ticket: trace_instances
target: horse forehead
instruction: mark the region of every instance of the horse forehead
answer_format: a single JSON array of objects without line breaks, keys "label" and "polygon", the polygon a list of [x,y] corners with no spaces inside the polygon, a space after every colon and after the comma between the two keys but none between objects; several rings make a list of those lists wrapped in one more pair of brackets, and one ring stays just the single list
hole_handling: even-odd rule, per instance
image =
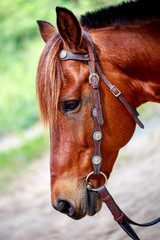
[{"label": "horse forehead", "polygon": [[67,83],[69,82],[78,83],[82,83],[88,79],[89,75],[89,68],[87,62],[78,61],[74,60],[70,60],[66,61],[63,61],[62,63],[62,67],[65,78],[65,82]]}]

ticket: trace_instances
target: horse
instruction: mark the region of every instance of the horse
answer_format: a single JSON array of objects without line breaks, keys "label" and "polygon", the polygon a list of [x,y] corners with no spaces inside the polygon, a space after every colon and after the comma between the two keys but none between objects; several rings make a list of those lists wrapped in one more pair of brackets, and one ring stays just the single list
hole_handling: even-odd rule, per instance
[{"label": "horse", "polygon": [[[99,193],[93,190],[104,184],[105,180],[109,178],[120,149],[128,143],[134,133],[136,125],[135,119],[118,97],[123,95],[131,109],[135,109],[148,101],[160,103],[160,15],[158,1],[139,0],[120,4],[117,6],[112,6],[93,12],[89,12],[81,16],[80,20],[68,9],[60,7],[56,7],[57,19],[57,25],[58,31],[51,23],[44,21],[38,21],[39,28],[41,36],[46,45],[41,55],[37,72],[37,89],[41,118],[45,125],[49,124],[50,138],[50,166],[51,188],[51,201],[54,208],[62,213],[66,214],[70,217],[77,220],[87,215],[92,216],[101,210],[102,204],[102,200]],[[97,111],[101,119],[101,131],[96,134],[97,142],[101,143],[100,149],[103,160],[102,165],[99,161],[99,158],[95,159],[94,164],[101,164],[101,174],[94,174],[92,167],[91,160],[95,147],[92,132],[95,126]],[[97,98],[100,103],[93,113],[94,95],[93,97],[92,81],[98,81],[99,77],[99,83],[98,87],[99,94]],[[103,75],[98,73],[97,67],[95,73],[90,74],[90,69],[95,62],[98,62]],[[114,87],[110,90],[102,78],[104,75],[111,82]],[[89,40],[86,39],[90,39],[90,45],[95,47],[94,51],[89,50]],[[65,61],[66,53],[72,56]],[[91,76],[91,84],[88,83],[88,76]],[[91,188],[87,187],[86,178],[89,184]],[[113,89],[118,92],[114,93]]]}]

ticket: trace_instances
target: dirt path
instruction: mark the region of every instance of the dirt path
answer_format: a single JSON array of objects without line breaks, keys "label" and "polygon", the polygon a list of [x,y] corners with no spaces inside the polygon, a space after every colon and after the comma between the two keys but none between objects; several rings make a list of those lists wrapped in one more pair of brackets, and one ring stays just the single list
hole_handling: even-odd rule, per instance
[{"label": "dirt path", "polygon": [[[13,191],[9,194],[0,199],[0,240],[98,240],[125,240],[130,239],[113,220],[105,205],[100,213],[93,217],[87,217],[79,221],[75,221],[53,210],[50,204],[49,175],[48,158],[46,155],[43,159],[35,162],[31,165],[29,173],[17,180],[13,187]],[[123,150],[116,165],[108,184],[108,188],[111,193],[124,212],[130,216],[134,220],[141,222],[148,221],[160,216],[160,169],[159,165],[160,153],[160,128],[153,132],[151,127],[151,132],[141,136],[138,132],[136,138]],[[160,240],[160,223],[158,225],[147,229],[134,227],[142,240]],[[123,161],[122,159],[131,159],[127,162]],[[136,158],[132,156],[136,153]]]}]

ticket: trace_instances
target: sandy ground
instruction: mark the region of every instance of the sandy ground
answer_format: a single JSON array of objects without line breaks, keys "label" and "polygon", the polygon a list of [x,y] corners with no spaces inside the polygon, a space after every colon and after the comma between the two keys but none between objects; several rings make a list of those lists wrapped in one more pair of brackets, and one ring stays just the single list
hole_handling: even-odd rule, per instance
[{"label": "sandy ground", "polygon": [[[11,192],[0,198],[0,240],[88,240],[125,240],[130,239],[120,228],[118,224],[114,222],[112,217],[105,205],[100,213],[93,217],[87,217],[78,221],[73,220],[68,217],[53,210],[50,203],[49,174],[49,166],[48,162],[49,156],[45,156],[40,160],[33,162],[28,173],[21,177],[13,184]],[[132,219],[139,222],[146,222],[151,220],[160,216],[160,160],[160,128],[153,129],[153,123],[151,128],[142,134],[138,132],[128,146],[123,149],[108,183],[108,189],[124,212]],[[147,228],[134,227],[141,240],[160,240],[160,223],[155,226]]]}]

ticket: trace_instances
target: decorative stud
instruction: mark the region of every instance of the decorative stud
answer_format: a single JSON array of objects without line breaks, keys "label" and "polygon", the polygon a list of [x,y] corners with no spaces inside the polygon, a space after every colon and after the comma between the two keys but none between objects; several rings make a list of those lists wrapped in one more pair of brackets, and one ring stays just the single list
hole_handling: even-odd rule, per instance
[{"label": "decorative stud", "polygon": [[60,53],[60,58],[63,59],[67,56],[67,54],[66,50],[62,50]]},{"label": "decorative stud", "polygon": [[101,132],[98,131],[94,132],[93,137],[93,138],[98,141],[99,140],[103,137],[102,136]]},{"label": "decorative stud", "polygon": [[96,165],[100,164],[102,160],[101,159],[99,156],[94,156],[92,160],[93,164],[97,164]]},{"label": "decorative stud", "polygon": [[96,118],[97,116],[97,111],[95,107],[93,110],[93,114]]}]

